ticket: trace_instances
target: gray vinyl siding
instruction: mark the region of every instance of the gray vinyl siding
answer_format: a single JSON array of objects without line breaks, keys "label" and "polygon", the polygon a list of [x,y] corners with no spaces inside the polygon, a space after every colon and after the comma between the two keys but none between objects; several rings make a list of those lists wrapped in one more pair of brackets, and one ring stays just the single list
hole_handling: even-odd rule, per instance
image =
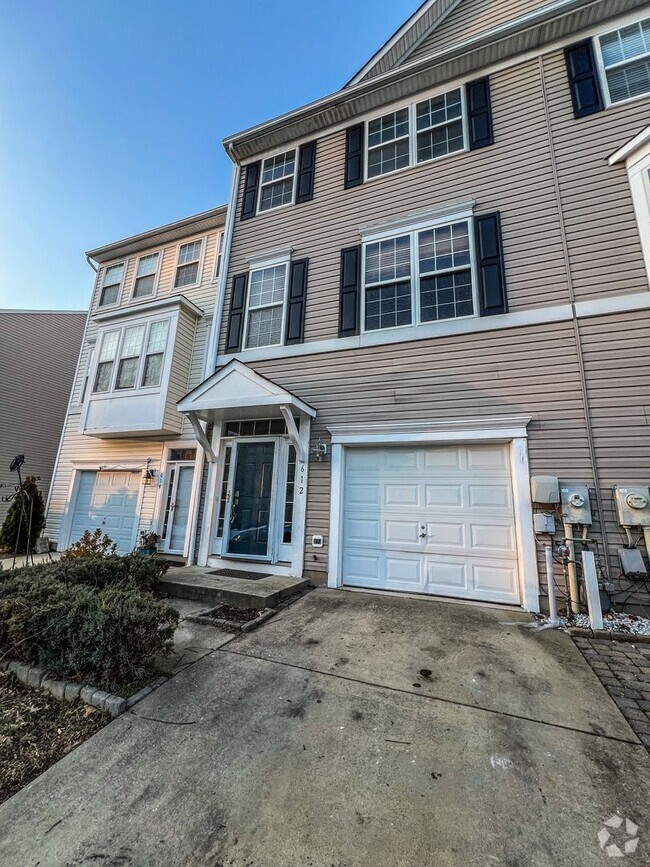
[{"label": "gray vinyl siding", "polygon": [[0,488],[0,525],[10,505],[2,499],[13,491],[17,476],[9,471],[10,462],[18,453],[26,456],[22,474],[40,477],[38,484],[45,501],[47,497],[77,361],[87,314],[78,312],[2,310],[0,316],[0,482],[5,487]]},{"label": "gray vinyl siding", "polygon": [[[99,270],[94,287],[87,337],[81,352],[79,373],[74,384],[71,411],[66,420],[57,471],[53,482],[50,506],[48,511],[46,533],[57,542],[63,515],[68,501],[75,462],[82,462],[89,468],[118,466],[125,461],[141,462],[144,468],[148,459],[152,470],[159,470],[164,456],[164,441],[174,439],[194,440],[193,430],[175,410],[177,401],[202,381],[206,347],[206,341],[216,302],[216,284],[213,280],[218,239],[223,228],[217,227],[202,235],[188,234],[187,239],[205,238],[205,247],[199,285],[189,289],[173,289],[178,245],[186,242],[185,238],[162,247],[150,247],[128,257],[126,261],[126,274],[118,309],[126,311],[134,305],[141,305],[149,301],[182,294],[204,312],[198,320],[184,311],[180,311],[165,413],[165,423],[169,430],[178,430],[178,435],[154,438],[142,437],[104,439],[83,435],[80,431],[81,407],[79,403],[87,370],[90,347],[96,339],[99,325],[91,314],[98,312],[97,304],[105,263]],[[156,293],[145,298],[131,299],[137,258],[159,250],[163,253]],[[155,484],[144,491],[138,530],[150,530],[155,520],[156,499],[160,489]]]},{"label": "gray vinyl siding", "polygon": [[547,0],[462,0],[402,62],[409,63],[454,46],[495,27],[503,25],[528,13],[536,11],[551,5]]},{"label": "gray vinyl siding", "polygon": [[[569,303],[571,299],[561,229],[564,220],[573,287],[578,301],[609,294],[634,293],[648,287],[625,167],[609,167],[606,157],[637,133],[647,120],[648,98],[611,109],[579,121],[574,120],[562,51],[557,51],[490,74],[495,135],[495,145],[477,151],[461,153],[374,179],[354,189],[344,190],[345,130],[336,131],[319,140],[314,201],[267,212],[243,223],[236,219],[225,299],[227,314],[233,275],[248,270],[248,257],[291,244],[294,258],[310,258],[305,321],[306,342],[338,336],[338,297],[340,249],[360,242],[359,228],[376,221],[475,198],[475,214],[501,211],[509,310],[515,312]],[[224,352],[227,315],[221,324],[220,351]],[[237,204],[239,214],[243,189],[242,179]],[[559,186],[559,201],[555,186],[555,171]]]}]

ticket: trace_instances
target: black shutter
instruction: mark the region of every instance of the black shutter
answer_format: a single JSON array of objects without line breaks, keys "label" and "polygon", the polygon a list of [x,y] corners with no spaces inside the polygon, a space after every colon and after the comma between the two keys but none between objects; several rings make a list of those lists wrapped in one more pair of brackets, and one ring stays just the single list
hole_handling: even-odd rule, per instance
[{"label": "black shutter", "polygon": [[257,205],[257,197],[261,166],[260,162],[249,164],[246,168],[244,188],[241,215],[241,220],[250,219],[256,215]]},{"label": "black shutter", "polygon": [[564,51],[575,119],[602,111],[604,106],[599,77],[591,38],[567,47]]},{"label": "black shutter", "polygon": [[500,217],[499,213],[492,213],[475,218],[475,232],[480,310],[480,316],[486,316],[504,313],[508,312],[501,236]]},{"label": "black shutter", "polygon": [[304,342],[304,325],[308,264],[308,259],[292,261],[290,273],[288,306],[287,310],[285,343],[289,345]]},{"label": "black shutter", "polygon": [[353,336],[359,334],[360,324],[360,275],[361,247],[357,246],[341,250],[340,293],[339,330],[339,337]]},{"label": "black shutter", "polygon": [[226,353],[239,352],[242,347],[243,328],[247,296],[248,273],[234,276],[232,284],[232,289],[226,341]]},{"label": "black shutter", "polygon": [[316,141],[301,145],[299,152],[297,193],[296,198],[296,204],[312,200],[314,191],[315,166],[316,156]]},{"label": "black shutter", "polygon": [[487,77],[466,84],[466,99],[467,103],[470,151],[491,145],[494,141],[492,119],[489,78]]},{"label": "black shutter", "polygon": [[346,134],[345,180],[345,188],[350,188],[362,184],[364,179],[365,124],[361,123],[347,129]]}]

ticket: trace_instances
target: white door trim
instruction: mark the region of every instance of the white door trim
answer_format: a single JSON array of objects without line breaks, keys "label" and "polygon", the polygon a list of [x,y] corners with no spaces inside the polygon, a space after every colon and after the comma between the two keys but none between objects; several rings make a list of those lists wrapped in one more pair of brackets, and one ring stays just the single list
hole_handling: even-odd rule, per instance
[{"label": "white door trim", "polygon": [[[159,535],[161,534],[164,515],[165,497],[168,481],[168,468],[170,463],[179,463],[169,461],[168,457],[170,449],[181,448],[196,448],[193,483],[190,495],[190,506],[188,516],[188,523],[183,556],[187,559],[190,566],[192,558],[190,553],[194,547],[196,535],[199,506],[199,500],[205,455],[197,440],[188,439],[178,439],[164,442],[159,470],[160,483],[158,487],[154,509],[152,524]],[[185,461],[180,463],[190,464]]]},{"label": "white door trim", "polygon": [[[518,419],[518,424],[513,424],[514,418],[503,419],[503,426],[481,429],[470,425],[464,429],[457,422],[430,423],[428,431],[396,430],[397,425],[367,425],[367,433],[344,431],[343,426],[331,428],[332,434],[330,524],[330,538],[328,572],[328,587],[339,588],[343,586],[342,563],[342,535],[344,478],[347,449],[356,445],[426,444],[505,443],[510,445],[511,480],[513,489],[521,603],[523,608],[532,612],[539,612],[539,583],[530,491],[530,476],[527,449],[527,419]],[[449,428],[445,430],[435,430],[436,426]]]}]

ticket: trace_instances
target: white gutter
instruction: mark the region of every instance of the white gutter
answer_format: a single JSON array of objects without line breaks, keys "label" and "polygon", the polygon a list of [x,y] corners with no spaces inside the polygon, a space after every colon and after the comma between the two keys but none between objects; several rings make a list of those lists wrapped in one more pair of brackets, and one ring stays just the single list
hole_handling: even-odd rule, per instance
[{"label": "white gutter", "polygon": [[237,207],[237,196],[241,171],[239,164],[234,164],[225,230],[225,241],[222,252],[221,268],[217,288],[217,299],[212,324],[210,339],[210,344],[206,353],[203,375],[204,379],[211,375],[215,370],[222,319],[225,301],[225,292],[227,284],[231,246]]}]

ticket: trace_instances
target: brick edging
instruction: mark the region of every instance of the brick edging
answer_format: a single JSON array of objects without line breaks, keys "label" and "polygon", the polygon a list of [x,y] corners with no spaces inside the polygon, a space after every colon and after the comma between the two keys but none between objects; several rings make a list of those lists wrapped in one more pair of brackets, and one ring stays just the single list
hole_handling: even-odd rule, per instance
[{"label": "brick edging", "polygon": [[0,664],[0,671],[10,671],[22,682],[31,687],[38,689],[44,689],[59,700],[75,701],[80,700],[110,715],[113,720],[156,689],[166,681],[167,677],[160,677],[151,684],[127,699],[115,694],[110,693],[90,685],[82,685],[75,681],[56,679],[49,676],[46,670],[14,659],[1,659]]},{"label": "brick edging", "polygon": [[624,632],[617,632],[603,629],[601,630],[594,630],[590,628],[576,627],[567,627],[566,630],[571,636],[577,637],[599,639],[606,639],[615,641],[646,644],[650,644],[650,635],[641,635]]}]

